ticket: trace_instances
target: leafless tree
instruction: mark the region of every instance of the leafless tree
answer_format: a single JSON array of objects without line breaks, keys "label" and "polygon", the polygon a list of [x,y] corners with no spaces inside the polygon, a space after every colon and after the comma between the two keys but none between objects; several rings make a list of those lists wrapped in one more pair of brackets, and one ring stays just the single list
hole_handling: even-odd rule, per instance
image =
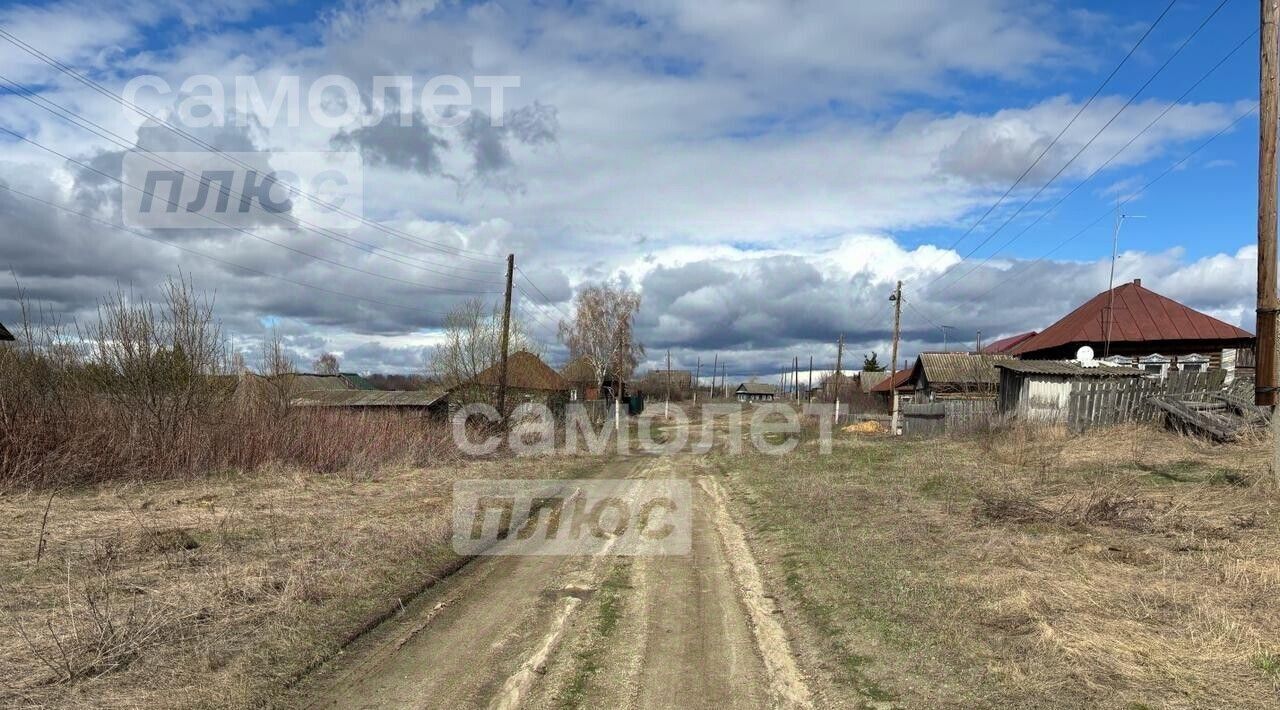
[{"label": "leafless tree", "polygon": [[[482,299],[474,298],[463,302],[448,313],[444,326],[444,342],[436,346],[430,353],[427,366],[430,373],[448,388],[469,381],[499,361],[501,356],[502,312],[499,306],[488,307]],[[540,356],[541,348],[524,326],[513,314],[508,348],[509,352],[528,351]]]},{"label": "leafless tree", "polygon": [[197,292],[190,281],[181,278],[167,281],[160,304],[133,299],[121,290],[100,304],[98,320],[83,337],[91,344],[90,366],[99,387],[137,416],[156,444],[162,445],[177,435],[181,427],[213,412],[218,399],[227,393],[209,376],[221,373],[227,361],[219,323],[213,315],[213,300]]},{"label": "leafless tree", "polygon": [[324,352],[313,362],[313,370],[316,374],[323,375],[338,375],[340,372],[340,366],[338,357],[334,353],[328,352]]},{"label": "leafless tree", "polygon": [[[579,291],[575,300],[575,313],[572,322],[562,321],[559,326],[559,336],[569,349],[571,357],[585,361],[595,373],[597,385],[602,388],[607,377],[612,374],[620,384],[631,376],[644,354],[644,346],[635,341],[633,330],[635,316],[641,306],[641,297],[636,291],[606,283],[587,287]],[[622,387],[618,386],[615,393],[615,429],[620,425]]]}]

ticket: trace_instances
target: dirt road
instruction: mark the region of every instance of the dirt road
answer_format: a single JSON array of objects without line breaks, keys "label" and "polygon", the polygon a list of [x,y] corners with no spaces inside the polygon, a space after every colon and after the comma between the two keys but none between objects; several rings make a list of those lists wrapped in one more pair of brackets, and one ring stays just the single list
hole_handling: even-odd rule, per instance
[{"label": "dirt road", "polygon": [[529,708],[592,707],[645,708],[729,708],[812,707],[810,695],[740,530],[727,511],[722,489],[689,458],[652,458],[618,460],[602,473],[601,478],[691,478],[694,504],[690,555],[639,556],[482,556],[417,600],[405,613],[356,644],[340,661],[311,679],[308,708]]}]

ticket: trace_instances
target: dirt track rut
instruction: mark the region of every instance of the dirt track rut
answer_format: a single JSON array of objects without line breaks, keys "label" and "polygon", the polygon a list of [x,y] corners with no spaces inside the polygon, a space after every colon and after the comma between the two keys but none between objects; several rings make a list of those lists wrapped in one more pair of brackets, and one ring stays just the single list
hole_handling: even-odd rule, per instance
[{"label": "dirt track rut", "polygon": [[784,633],[759,585],[758,571],[714,481],[690,475],[689,460],[643,457],[610,463],[601,478],[695,478],[692,547],[689,555],[621,557],[596,555],[480,557],[416,601],[407,613],[358,643],[340,661],[313,679],[309,708],[555,708],[566,707],[669,708],[723,708],[810,707],[811,702]]}]

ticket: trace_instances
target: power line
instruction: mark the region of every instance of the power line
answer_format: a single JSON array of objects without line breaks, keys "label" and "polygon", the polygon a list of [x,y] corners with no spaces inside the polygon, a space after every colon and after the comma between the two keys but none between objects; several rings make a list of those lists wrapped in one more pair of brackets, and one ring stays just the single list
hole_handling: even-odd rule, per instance
[{"label": "power line", "polygon": [[[434,287],[416,282],[363,269],[283,244],[201,213],[195,212],[200,217],[253,238],[311,259],[329,264],[340,268],[389,281],[400,283],[433,292],[464,294],[483,293],[472,290],[449,289],[441,287]],[[176,202],[139,188],[109,174],[0,125],[0,131],[32,145],[121,185],[150,196],[175,207],[180,206]]]},{"label": "power line", "polygon": [[[1007,240],[994,252],[954,281],[953,285],[963,280],[991,261],[995,256],[1007,248],[1038,224],[1081,188],[1113,163],[1118,157],[1173,109],[1179,105],[1184,99],[1246,44],[1258,34],[1255,29],[1176,99],[1168,104],[1163,111],[1132,137],[1118,150],[1103,163],[1046,210],[1042,212],[1029,224],[1014,236]],[[932,286],[940,277],[926,285]]]},{"label": "power line", "polygon": [[[1259,108],[1256,102],[1252,107],[1237,117],[1232,123],[1220,130],[1189,153],[1169,166],[1157,176],[1135,191],[1135,195],[1142,193],[1159,181],[1175,171],[1215,140],[1228,132]],[[1036,264],[1040,263],[1112,215],[1110,207],[1087,225],[1061,241],[1051,249],[1033,261],[1019,267],[1018,273],[1024,273]],[[991,288],[971,300],[981,299],[1014,279],[1012,274],[1000,280]],[[947,311],[948,315],[967,303],[959,303]],[[1130,197],[1120,202],[1120,207],[1127,204],[1134,198]]]},{"label": "power line", "polygon": [[1068,122],[1034,160],[1006,190],[997,201],[988,208],[979,219],[966,230],[947,250],[954,250],[966,238],[997,208],[1004,202],[1012,192],[1031,172],[1074,124],[1083,113],[1101,93],[1174,6],[1178,0],[1172,0],[1132,47],[1116,67],[1112,70],[1084,104],[1076,112]]},{"label": "power line", "polygon": [[[1097,132],[1043,185],[997,228],[960,259],[961,263],[977,252],[1014,220],[1066,171],[1113,123],[1169,65],[1226,4],[1230,0],[1222,0],[1215,8],[1175,50],[1165,61],[1129,98]],[[949,270],[940,274],[928,283],[926,287],[931,286],[953,272]]]},{"label": "power line", "polygon": [[[226,155],[223,151],[182,129],[140,107],[17,37],[7,30],[0,28],[0,38],[97,92],[166,128],[171,132],[210,151]],[[465,249],[423,239],[389,227],[342,209],[337,206],[320,200],[290,186],[286,186],[295,194],[323,207],[366,224],[373,228],[412,242],[429,249],[433,249],[457,258],[466,259],[482,263],[491,263],[502,259],[475,250]],[[246,169],[252,168],[248,165],[228,155],[229,160]],[[483,258],[467,255],[480,254]]]},{"label": "power line", "polygon": [[359,296],[274,274],[252,267],[245,266],[192,248],[170,242],[137,230],[132,229],[85,213],[76,211],[22,191],[0,182],[0,189],[70,215],[76,216],[91,222],[124,232],[128,234],[191,254],[237,269],[275,280],[344,298],[376,305],[442,316],[448,314],[407,305]]}]

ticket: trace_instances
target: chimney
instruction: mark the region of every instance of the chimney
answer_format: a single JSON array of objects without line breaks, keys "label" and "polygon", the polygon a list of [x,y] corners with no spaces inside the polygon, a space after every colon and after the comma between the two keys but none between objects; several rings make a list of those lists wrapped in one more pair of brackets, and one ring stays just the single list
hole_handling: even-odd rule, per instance
[{"label": "chimney", "polygon": [[1142,286],[1142,279],[1140,278],[1136,278],[1133,282],[1134,285],[1140,287]]}]

